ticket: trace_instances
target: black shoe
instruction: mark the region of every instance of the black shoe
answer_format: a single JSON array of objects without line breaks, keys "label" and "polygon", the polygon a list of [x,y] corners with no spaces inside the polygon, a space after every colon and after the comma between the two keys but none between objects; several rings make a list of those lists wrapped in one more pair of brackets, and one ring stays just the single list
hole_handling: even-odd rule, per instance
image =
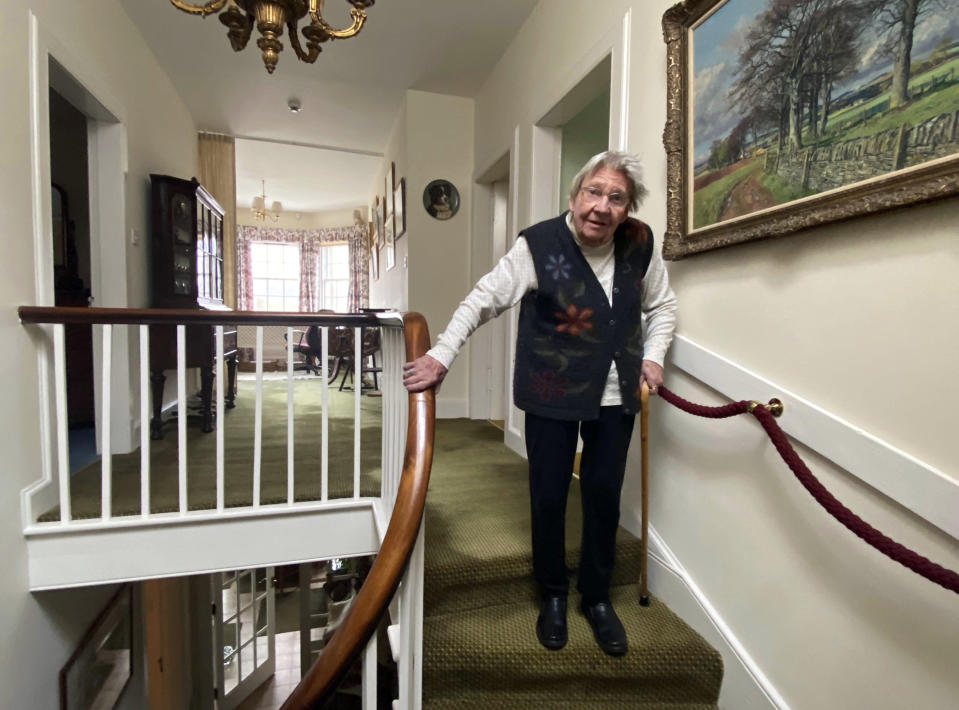
[{"label": "black shoe", "polygon": [[565,646],[568,638],[566,617],[567,601],[565,596],[553,595],[548,595],[544,599],[536,625],[536,632],[539,642],[549,650],[559,650]]},{"label": "black shoe", "polygon": [[595,640],[601,649],[607,654],[613,656],[620,656],[625,654],[628,649],[627,639],[625,630],[610,602],[602,602],[590,605],[583,601],[580,607],[583,614],[589,622],[592,628]]}]

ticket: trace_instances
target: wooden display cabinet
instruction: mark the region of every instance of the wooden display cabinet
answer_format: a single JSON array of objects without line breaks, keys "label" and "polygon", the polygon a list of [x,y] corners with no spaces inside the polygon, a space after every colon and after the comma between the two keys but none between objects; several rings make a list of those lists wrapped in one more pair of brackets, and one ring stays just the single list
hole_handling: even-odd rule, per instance
[{"label": "wooden display cabinet", "polygon": [[[223,209],[206,189],[194,178],[190,180],[155,174],[151,176],[152,190],[152,307],[165,308],[231,311],[223,302]],[[200,415],[202,431],[213,431],[212,389],[216,356],[215,329],[207,325],[186,325],[186,366],[199,368],[201,376],[201,400]],[[153,417],[151,421],[151,439],[162,439],[161,408],[166,377],[163,371],[177,368],[176,326],[150,326],[150,363],[153,400]],[[237,332],[235,326],[226,326],[224,333],[224,357],[228,372],[225,395],[226,408],[234,408],[236,385]]]}]

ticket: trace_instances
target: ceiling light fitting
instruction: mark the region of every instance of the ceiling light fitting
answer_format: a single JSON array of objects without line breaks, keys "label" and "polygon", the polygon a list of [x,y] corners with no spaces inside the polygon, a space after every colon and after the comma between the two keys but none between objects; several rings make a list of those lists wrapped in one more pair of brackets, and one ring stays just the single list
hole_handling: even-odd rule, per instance
[{"label": "ceiling light fitting", "polygon": [[[268,73],[273,74],[283,45],[279,40],[285,26],[289,31],[290,43],[299,59],[307,63],[314,63],[322,49],[321,44],[334,39],[349,38],[359,33],[366,19],[366,9],[374,4],[375,0],[346,0],[351,6],[352,25],[344,29],[336,29],[323,19],[324,0],[210,0],[201,6],[186,0],[169,0],[175,7],[186,13],[205,17],[225,9],[219,16],[220,21],[228,28],[228,37],[234,50],[238,52],[245,48],[255,26],[261,36],[256,40]],[[309,13],[310,23],[301,30],[306,41],[306,51],[302,49],[297,25]]]},{"label": "ceiling light fitting", "polygon": [[280,215],[282,211],[282,205],[278,200],[272,203],[270,212],[266,210],[265,179],[261,184],[262,191],[260,196],[255,196],[252,201],[252,212],[255,219],[260,221],[264,221],[268,218],[275,223],[280,219]]}]

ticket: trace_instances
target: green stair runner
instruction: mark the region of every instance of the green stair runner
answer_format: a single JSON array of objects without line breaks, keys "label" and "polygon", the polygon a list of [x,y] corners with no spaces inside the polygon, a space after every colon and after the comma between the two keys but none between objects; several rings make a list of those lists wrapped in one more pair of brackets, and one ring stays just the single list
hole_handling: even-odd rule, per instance
[{"label": "green stair runner", "polygon": [[[502,433],[487,423],[464,420],[439,420],[426,518],[423,666],[424,708],[431,710],[539,708],[640,708],[648,710],[696,710],[716,707],[723,669],[720,655],[656,598],[648,608],[638,606],[639,540],[620,528],[612,600],[628,632],[630,653],[620,658],[607,657],[596,645],[587,622],[578,611],[579,595],[571,588],[569,603],[569,643],[562,651],[548,651],[539,645],[533,632],[539,605],[530,575],[529,510],[526,462],[502,445]],[[578,481],[572,481],[567,518],[568,565],[574,568],[579,553],[580,507]]]}]

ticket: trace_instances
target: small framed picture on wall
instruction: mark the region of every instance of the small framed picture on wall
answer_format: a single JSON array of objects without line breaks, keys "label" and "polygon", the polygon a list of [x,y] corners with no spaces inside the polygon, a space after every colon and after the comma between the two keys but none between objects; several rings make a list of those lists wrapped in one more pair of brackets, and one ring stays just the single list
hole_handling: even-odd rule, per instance
[{"label": "small framed picture on wall", "polygon": [[393,194],[394,208],[394,217],[395,239],[398,239],[404,235],[406,230],[405,220],[406,208],[406,187],[405,178],[401,178],[395,189]]},{"label": "small framed picture on wall", "polygon": [[369,226],[368,249],[369,254],[370,270],[371,277],[375,282],[379,277],[379,260],[378,258],[379,252],[374,222],[370,221]]},{"label": "small framed picture on wall", "polygon": [[389,270],[393,269],[395,265],[395,241],[392,229],[392,220],[388,220],[386,227],[386,269]]},{"label": "small framed picture on wall", "polygon": [[384,234],[386,235],[385,244],[390,247],[394,242],[395,237],[394,218],[393,191],[390,184],[391,178],[389,174],[385,178],[385,193],[384,201],[385,205],[384,214],[384,221],[385,227]]}]

